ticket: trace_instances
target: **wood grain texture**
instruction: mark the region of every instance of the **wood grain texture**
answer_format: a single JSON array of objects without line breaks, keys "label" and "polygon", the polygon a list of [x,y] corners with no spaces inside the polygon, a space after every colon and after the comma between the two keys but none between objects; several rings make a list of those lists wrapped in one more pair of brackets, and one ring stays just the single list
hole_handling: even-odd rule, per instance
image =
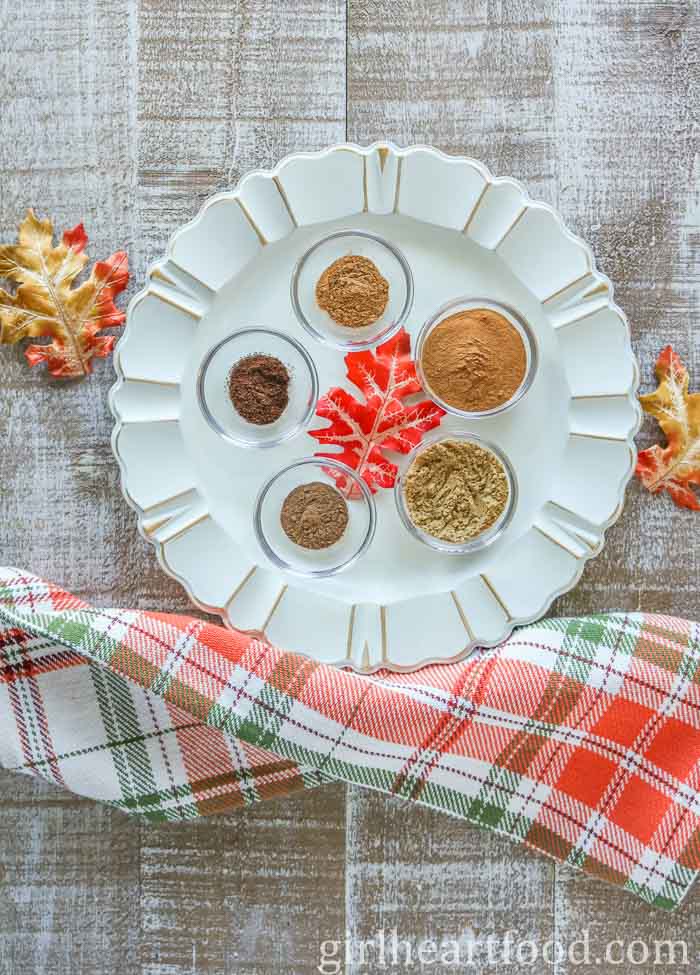
[{"label": "wood grain texture", "polygon": [[[613,279],[618,301],[629,317],[645,390],[654,387],[653,364],[662,346],[670,341],[688,363],[697,385],[700,374],[700,360],[697,348],[700,192],[697,166],[700,9],[696,3],[576,3],[563,4],[557,35],[554,85],[559,94],[558,192],[556,202],[570,226],[590,240],[601,268]],[[636,482],[629,487],[624,515],[610,533],[602,556],[590,564],[579,587],[556,604],[552,612],[576,614],[600,607],[635,610],[643,607],[697,618],[700,610],[697,579],[700,562],[700,535],[692,515],[677,508],[666,498],[650,498]],[[657,425],[647,418],[639,442],[642,447],[658,439]]]},{"label": "wood grain texture", "polygon": [[140,850],[142,931],[140,946],[141,975],[189,975],[193,972],[235,973],[242,975],[267,975],[271,972],[284,972],[291,963],[296,974],[316,972],[319,944],[344,926],[343,888],[345,849],[345,818],[334,787],[279,801],[275,800],[238,815],[145,829]]},{"label": "wood grain texture", "polygon": [[[2,5],[0,73],[3,107],[3,136],[0,140],[2,195],[0,226],[3,241],[15,239],[17,223],[29,205],[53,218],[62,230],[83,219],[91,239],[89,253],[100,257],[138,237],[134,206],[136,132],[131,122],[136,95],[131,37],[133,10],[118,1],[69,0],[52,4]],[[116,472],[108,448],[109,428],[105,396],[111,377],[111,363],[100,362],[91,381],[63,385],[48,380],[41,370],[30,373],[19,347],[3,348],[0,357],[0,499],[0,556],[4,564],[21,565],[103,599],[108,597],[113,580],[151,571],[147,554],[134,540],[132,520],[117,502]],[[111,811],[10,773],[1,774],[2,894],[0,901],[0,974],[9,975],[24,972],[138,972],[140,826]]]},{"label": "wood grain texture", "polygon": [[[14,240],[18,221],[30,205],[54,219],[59,232],[83,219],[90,238],[89,255],[102,258],[123,243],[130,252],[138,234],[134,201],[136,166],[136,133],[133,123],[136,66],[132,40],[133,14],[122,2],[67,2],[24,6],[21,11],[3,5],[2,42],[3,137],[0,143],[3,201],[0,223],[3,240]],[[105,395],[113,375],[110,361],[99,361],[91,381],[67,384],[49,380],[40,368],[30,373],[20,347],[3,348],[0,358],[0,439],[9,462],[2,467],[3,518],[0,550],[4,563],[21,565],[99,598],[108,597],[115,579],[132,579],[153,571],[144,546],[134,541],[133,520],[117,501],[117,478],[109,447],[110,423]],[[128,599],[135,587],[122,582],[121,591]]]},{"label": "wood grain texture", "polygon": [[[473,943],[470,972],[494,970],[483,943],[487,936],[502,940],[508,931],[517,931],[520,938],[542,944],[553,936],[552,900],[554,872],[549,861],[492,834],[485,834],[467,824],[430,810],[409,808],[405,802],[375,795],[353,787],[349,791],[347,819],[348,834],[346,936],[352,946],[346,971],[350,975],[379,970],[378,952],[382,930],[386,945],[395,929],[399,941],[408,941],[414,957],[422,941],[434,940],[439,946],[455,940],[460,945],[460,957],[466,962],[469,942]],[[407,949],[396,950],[397,970],[408,958]],[[394,961],[389,949],[385,948],[385,960]]]},{"label": "wood grain texture", "polygon": [[11,975],[26,973],[89,973],[93,975],[134,974],[140,971],[138,955],[141,926],[139,848],[140,827],[116,811],[48,787],[31,778],[4,771],[0,774],[0,890],[0,974]]},{"label": "wood grain texture", "polygon": [[[125,244],[133,264],[132,294],[176,227],[194,215],[206,196],[235,182],[247,169],[271,165],[288,152],[342,140],[424,142],[482,159],[498,174],[520,177],[534,196],[558,206],[571,226],[590,240],[630,319],[645,383],[651,384],[653,357],[671,339],[700,377],[698,304],[700,194],[698,175],[698,3],[672,0],[544,0],[370,2],[238,0],[43,0],[34,4],[0,5],[0,87],[3,97],[0,233],[9,240],[26,206],[33,205],[63,228],[84,219],[94,258]],[[42,784],[4,773],[0,777],[0,973],[165,975],[316,972],[322,940],[371,939],[381,927],[413,940],[515,935],[542,944],[550,937],[568,944],[589,926],[595,951],[611,938],[684,939],[698,963],[698,892],[672,918],[644,908],[633,898],[438,814],[340,787],[194,824],[148,827]],[[18,348],[0,351],[0,558],[52,578],[95,601],[191,612],[185,593],[159,570],[118,490],[105,394],[113,379],[110,362],[99,362],[90,381],[65,386],[28,369]],[[690,615],[700,614],[698,533],[691,516],[631,486],[623,517],[575,591],[559,600],[552,612],[650,608]],[[626,961],[617,972],[665,970]],[[357,974],[377,969],[354,959],[344,969]],[[555,972],[602,970],[561,962]],[[640,440],[648,443],[655,430],[648,423]],[[496,970],[483,959],[469,970]],[[533,970],[513,963],[504,972]]]},{"label": "wood grain texture", "polygon": [[[679,909],[669,916],[638,902],[637,898],[623,894],[611,887],[594,879],[583,877],[571,868],[557,865],[553,906],[555,933],[555,941],[567,946],[584,937],[587,930],[590,944],[590,960],[583,963],[567,958],[555,966],[556,975],[586,975],[615,970],[628,975],[632,972],[691,972],[698,966],[700,942],[700,891],[696,885]],[[686,944],[688,964],[681,964],[682,954],[677,955],[678,965],[663,964],[667,949],[655,945],[666,941]],[[650,957],[644,962],[644,948],[633,943],[639,941],[648,947]],[[612,952],[609,963],[606,968],[606,952]]]}]

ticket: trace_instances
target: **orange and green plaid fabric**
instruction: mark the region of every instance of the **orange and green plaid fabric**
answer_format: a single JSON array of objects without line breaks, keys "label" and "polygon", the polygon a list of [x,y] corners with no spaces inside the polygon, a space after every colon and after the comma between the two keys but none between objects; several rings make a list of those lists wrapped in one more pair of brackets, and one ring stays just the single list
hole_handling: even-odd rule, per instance
[{"label": "orange and green plaid fabric", "polygon": [[0,568],[0,763],[153,820],[189,819],[332,781],[350,782],[438,809],[499,833],[628,890],[653,905],[670,910],[682,902],[700,867],[700,627],[679,619],[638,613],[548,620],[517,630],[500,647],[478,651],[464,662],[426,667],[417,673],[363,676],[330,667],[199,620],[131,610],[95,609],[32,575]]}]

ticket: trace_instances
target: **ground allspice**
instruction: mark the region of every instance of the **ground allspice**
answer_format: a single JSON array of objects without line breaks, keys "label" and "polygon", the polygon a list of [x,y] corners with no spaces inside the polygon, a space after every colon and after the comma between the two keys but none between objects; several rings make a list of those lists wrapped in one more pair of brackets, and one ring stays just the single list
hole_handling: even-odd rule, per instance
[{"label": "ground allspice", "polygon": [[348,524],[348,504],[336,488],[322,482],[311,482],[296,487],[288,494],[283,503],[280,514],[281,526],[288,537],[296,544],[307,549],[316,550],[328,548],[342,537]]},{"label": "ground allspice", "polygon": [[273,423],[282,415],[288,404],[290,376],[284,364],[275,357],[263,354],[255,354],[244,357],[235,363],[229,374],[228,385],[230,399],[238,414],[245,420],[256,425],[263,425]]},{"label": "ground allspice", "polygon": [[447,317],[432,330],[425,341],[421,355],[421,368],[430,388],[443,402],[459,410],[470,412],[480,412],[496,408],[510,400],[523,382],[527,366],[527,355],[523,340],[518,330],[502,315],[492,309],[476,308],[457,312]]},{"label": "ground allspice", "polygon": [[449,543],[461,543],[474,539],[490,528],[502,514],[509,500],[509,484],[503,465],[491,450],[469,441],[445,440],[429,446],[417,456],[409,468],[404,481],[404,497],[409,516],[414,524],[429,535]]},{"label": "ground allspice", "polygon": [[356,328],[371,325],[381,317],[387,305],[389,294],[389,285],[373,261],[361,255],[347,255],[336,260],[323,272],[317,283],[316,290],[316,299],[320,308],[328,313],[336,323],[347,327]]}]

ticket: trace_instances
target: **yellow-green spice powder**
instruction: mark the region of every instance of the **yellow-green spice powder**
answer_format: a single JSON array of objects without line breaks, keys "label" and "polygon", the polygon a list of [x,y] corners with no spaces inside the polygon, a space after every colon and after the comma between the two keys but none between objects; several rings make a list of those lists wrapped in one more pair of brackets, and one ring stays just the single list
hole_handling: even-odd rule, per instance
[{"label": "yellow-green spice powder", "polygon": [[445,440],[431,445],[418,455],[409,468],[404,481],[404,495],[407,511],[414,525],[429,535],[449,543],[462,543],[476,538],[490,528],[500,517],[509,502],[509,482],[502,463],[491,450],[469,441]]}]

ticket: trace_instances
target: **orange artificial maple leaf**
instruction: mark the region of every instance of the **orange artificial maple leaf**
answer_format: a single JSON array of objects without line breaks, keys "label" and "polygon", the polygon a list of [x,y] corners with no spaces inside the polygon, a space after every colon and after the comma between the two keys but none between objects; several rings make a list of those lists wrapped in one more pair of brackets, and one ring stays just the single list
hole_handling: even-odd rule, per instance
[{"label": "orange artificial maple leaf", "polygon": [[[428,399],[407,403],[406,399],[423,391],[411,354],[409,334],[402,327],[397,334],[374,349],[348,353],[345,357],[348,379],[362,394],[364,403],[342,387],[333,387],[317,401],[316,415],[330,421],[329,425],[308,432],[322,445],[332,445],[341,449],[336,452],[316,452],[316,456],[331,458],[342,462],[357,472],[373,493],[379,488],[391,488],[397,479],[398,467],[385,455],[385,451],[406,454],[420,442],[424,434],[440,424],[445,411]],[[347,488],[344,476],[329,468],[328,472],[342,490]],[[349,490],[349,497],[357,497],[357,488]]]},{"label": "orange artificial maple leaf", "polygon": [[667,445],[663,447],[657,445],[639,452],[636,470],[636,474],[647,489],[653,493],[667,491],[678,506],[700,511],[700,501],[690,485],[700,485],[700,393],[688,393],[689,377],[686,367],[670,344],[660,352],[655,371],[660,384],[653,393],[639,397],[643,410],[656,418],[667,438]]},{"label": "orange artificial maple leaf", "polygon": [[51,375],[62,378],[77,378],[91,372],[93,357],[107,357],[116,343],[115,336],[97,336],[102,329],[123,325],[125,314],[114,305],[114,297],[126,287],[129,278],[127,253],[118,251],[106,260],[95,264],[88,279],[76,287],[72,284],[88,262],[88,258],[83,252],[88,240],[82,223],[64,233],[60,243],[54,247],[52,221],[38,219],[31,208],[19,226],[17,245],[0,245],[0,277],[17,284],[14,295],[0,288],[0,344],[14,344],[27,337],[49,337],[52,341],[43,345],[29,345],[24,353],[31,367],[44,360]]}]

